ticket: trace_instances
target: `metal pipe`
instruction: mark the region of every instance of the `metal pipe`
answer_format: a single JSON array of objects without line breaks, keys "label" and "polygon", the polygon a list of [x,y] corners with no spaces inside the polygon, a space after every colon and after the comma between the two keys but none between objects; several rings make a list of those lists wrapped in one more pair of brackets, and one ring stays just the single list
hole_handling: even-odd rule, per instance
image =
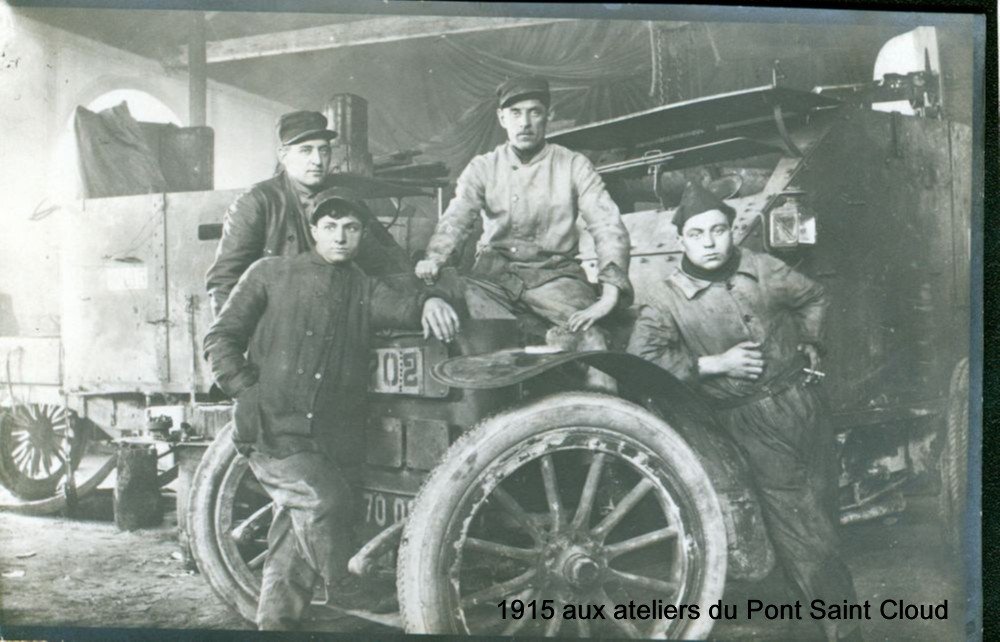
[{"label": "metal pipe", "polygon": [[905,497],[899,491],[888,496],[884,500],[853,509],[842,511],[839,520],[841,525],[851,524],[878,518],[895,513],[903,512],[906,507]]},{"label": "metal pipe", "polygon": [[189,295],[187,299],[188,327],[191,340],[192,353],[191,358],[191,378],[189,392],[189,401],[192,407],[190,412],[193,412],[196,401],[198,370],[199,340],[196,331],[196,312],[199,306],[199,298],[195,295]]},{"label": "metal pipe", "polygon": [[207,75],[206,32],[204,12],[192,12],[190,23],[188,46],[189,104],[189,126],[205,126],[207,122]]}]

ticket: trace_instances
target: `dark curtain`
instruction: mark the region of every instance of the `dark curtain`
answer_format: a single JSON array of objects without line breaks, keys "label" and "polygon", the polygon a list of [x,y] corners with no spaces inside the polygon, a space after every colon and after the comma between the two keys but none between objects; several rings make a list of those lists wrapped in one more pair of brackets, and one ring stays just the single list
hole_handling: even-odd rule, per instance
[{"label": "dark curtain", "polygon": [[421,86],[422,95],[414,96],[411,104],[429,112],[426,117],[415,118],[399,105],[371,104],[371,144],[375,152],[409,148],[419,149],[431,158],[446,162],[455,177],[474,155],[490,150],[505,139],[496,117],[495,87],[508,77],[531,73],[548,77],[552,88],[555,125],[559,127],[614,117],[654,106],[649,94],[651,67],[650,39],[645,22],[586,21],[498,31],[487,38],[440,38],[419,63],[434,71]]}]

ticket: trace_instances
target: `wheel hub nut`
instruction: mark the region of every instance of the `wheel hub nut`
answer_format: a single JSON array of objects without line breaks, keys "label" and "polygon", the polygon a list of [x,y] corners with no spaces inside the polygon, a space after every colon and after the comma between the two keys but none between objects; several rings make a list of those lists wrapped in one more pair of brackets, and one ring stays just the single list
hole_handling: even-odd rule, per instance
[{"label": "wheel hub nut", "polygon": [[563,566],[563,572],[566,579],[570,584],[577,588],[584,588],[592,585],[597,582],[600,575],[600,567],[593,559],[586,555],[581,553],[576,553],[569,556],[566,560]]}]

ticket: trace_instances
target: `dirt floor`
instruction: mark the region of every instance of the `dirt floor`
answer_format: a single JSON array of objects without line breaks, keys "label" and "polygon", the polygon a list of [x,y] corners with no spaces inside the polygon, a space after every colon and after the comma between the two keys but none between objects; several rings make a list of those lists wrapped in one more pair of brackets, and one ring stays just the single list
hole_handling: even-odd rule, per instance
[{"label": "dirt floor", "polygon": [[241,618],[224,607],[199,575],[186,569],[176,538],[176,521],[173,512],[168,512],[161,527],[127,532],[118,531],[111,515],[102,515],[110,506],[110,491],[100,491],[102,495],[83,508],[93,511],[85,520],[0,514],[0,622],[6,625],[41,625],[52,626],[240,629],[249,628]]},{"label": "dirt floor", "polygon": [[[113,521],[110,489],[104,489],[81,504],[75,517],[32,517],[0,512],[0,638],[6,639],[29,626],[236,630],[247,630],[251,626],[221,603],[198,573],[186,569],[176,537],[176,513],[168,510],[160,527],[129,532],[118,532]],[[845,555],[853,572],[860,600],[870,600],[873,619],[861,623],[865,640],[947,640],[964,638],[961,578],[941,542],[933,496],[910,497],[908,510],[899,516],[843,528]],[[756,619],[717,624],[713,638],[740,640],[816,638],[817,630],[811,622],[770,622]],[[878,605],[887,598],[918,604],[936,604],[948,599],[948,621],[886,620],[878,615]],[[781,601],[785,593],[770,586],[731,586],[725,601],[739,604],[742,613],[748,598]],[[324,621],[323,629],[386,634],[389,630],[348,618]]]}]

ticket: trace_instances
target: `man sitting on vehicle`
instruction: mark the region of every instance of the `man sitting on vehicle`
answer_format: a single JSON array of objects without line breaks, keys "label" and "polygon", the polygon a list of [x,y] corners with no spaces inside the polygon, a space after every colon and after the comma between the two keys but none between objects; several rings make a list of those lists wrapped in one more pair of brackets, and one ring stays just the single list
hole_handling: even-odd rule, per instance
[{"label": "man sitting on vehicle", "polygon": [[[857,603],[851,575],[840,556],[837,532],[837,474],[834,439],[819,390],[811,384],[818,381],[823,322],[829,304],[822,287],[772,256],[734,247],[732,235],[733,209],[706,189],[688,183],[673,219],[685,253],[680,267],[647,293],[648,304],[641,307],[628,350],[655,363],[704,394],[720,424],[745,453],[755,478],[766,523],[780,562],[808,600],[822,599],[828,604]],[[824,619],[820,623],[829,640],[852,633],[858,624]]]},{"label": "man sitting on vehicle", "polygon": [[[426,258],[418,263],[414,273],[430,285],[438,278],[440,269],[467,236],[481,212],[484,229],[470,277],[465,280],[465,299],[473,318],[513,318],[517,312],[531,312],[556,325],[585,335],[581,345],[593,349],[605,348],[606,340],[592,325],[632,298],[628,276],[629,238],[618,209],[590,161],[581,154],[545,141],[550,101],[549,83],[542,77],[522,77],[509,80],[498,86],[498,120],[507,132],[507,142],[471,161],[457,181],[456,193],[437,226],[426,250]],[[581,216],[595,242],[601,291],[599,299],[576,258],[578,248],[577,218]]]},{"label": "man sitting on vehicle", "polygon": [[218,385],[235,399],[233,440],[275,505],[256,621],[260,629],[290,629],[298,623],[319,579],[327,583],[327,594],[339,605],[354,609],[372,605],[371,597],[349,587],[346,563],[351,556],[352,494],[350,484],[364,458],[364,423],[371,329],[423,325],[424,333],[450,342],[458,330],[458,318],[448,303],[421,289],[400,292],[381,279],[368,277],[351,262],[371,221],[365,208],[336,188],[320,195],[309,220],[315,244],[313,251],[293,256],[266,258],[257,261],[244,273],[206,335],[205,351]]}]

